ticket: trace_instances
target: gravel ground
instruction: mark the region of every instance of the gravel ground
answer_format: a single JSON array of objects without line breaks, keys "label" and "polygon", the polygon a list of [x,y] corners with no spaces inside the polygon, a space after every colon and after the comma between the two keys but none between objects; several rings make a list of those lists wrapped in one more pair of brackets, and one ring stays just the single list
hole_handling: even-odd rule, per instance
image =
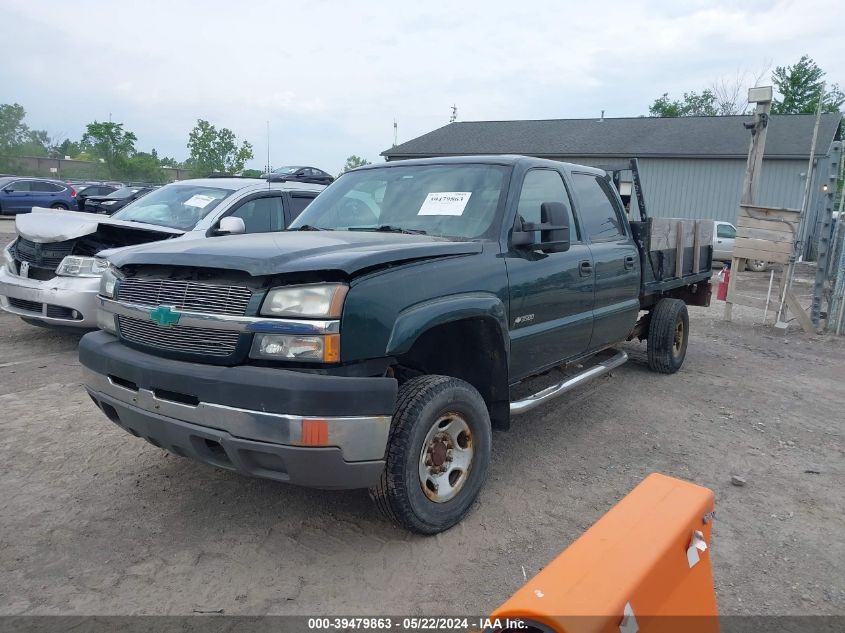
[{"label": "gravel ground", "polygon": [[[619,370],[519,419],[508,433],[495,433],[492,474],[471,515],[460,526],[433,538],[415,537],[377,517],[365,492],[312,491],[244,477],[175,457],[121,431],[96,410],[83,390],[76,354],[79,334],[36,329],[5,313],[0,319],[0,614],[189,614],[197,610],[222,610],[228,614],[399,614],[488,613],[523,583],[523,569],[531,577],[648,474],[658,470],[714,489],[717,512],[711,551],[720,611],[724,614],[845,614],[845,581],[843,436],[845,341],[831,337],[779,332],[756,324],[762,314],[737,307],[734,323],[721,322],[722,303],[707,309],[691,308],[691,334],[687,361],[678,375],[662,376],[647,371],[644,345],[626,344],[631,360]],[[764,294],[768,276],[749,273],[742,277]],[[9,236],[11,223],[0,222],[0,239]],[[747,479],[744,488],[731,485],[733,474]]]}]

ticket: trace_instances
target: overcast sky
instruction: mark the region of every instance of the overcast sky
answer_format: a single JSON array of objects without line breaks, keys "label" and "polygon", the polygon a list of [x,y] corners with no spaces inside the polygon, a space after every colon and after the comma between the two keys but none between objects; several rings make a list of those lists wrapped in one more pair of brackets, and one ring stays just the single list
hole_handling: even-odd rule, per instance
[{"label": "overcast sky", "polygon": [[86,122],[113,119],[138,135],[138,149],[185,160],[187,135],[199,117],[229,128],[255,145],[254,168],[266,163],[266,121],[270,122],[271,165],[312,164],[336,174],[350,153],[380,162],[379,153],[393,144],[393,119],[397,119],[399,143],[446,124],[454,102],[460,120],[598,117],[602,109],[611,117],[644,115],[656,96],[706,88],[718,78],[796,62],[806,52],[828,73],[828,80],[845,85],[844,55],[845,2],[834,0],[700,2],[696,1],[546,2],[499,0],[436,2],[302,0],[295,2],[142,1],[138,2],[4,0],[0,54],[0,103],[19,102],[26,108],[28,125],[59,137],[80,138]]}]

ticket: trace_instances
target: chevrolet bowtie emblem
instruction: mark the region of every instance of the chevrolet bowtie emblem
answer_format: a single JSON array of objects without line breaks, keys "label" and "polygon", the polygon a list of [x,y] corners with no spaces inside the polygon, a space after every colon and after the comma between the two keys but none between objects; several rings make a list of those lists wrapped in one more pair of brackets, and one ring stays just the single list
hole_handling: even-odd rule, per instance
[{"label": "chevrolet bowtie emblem", "polygon": [[182,313],[176,312],[171,306],[161,305],[149,312],[150,319],[159,326],[165,328],[170,327],[178,323]]}]

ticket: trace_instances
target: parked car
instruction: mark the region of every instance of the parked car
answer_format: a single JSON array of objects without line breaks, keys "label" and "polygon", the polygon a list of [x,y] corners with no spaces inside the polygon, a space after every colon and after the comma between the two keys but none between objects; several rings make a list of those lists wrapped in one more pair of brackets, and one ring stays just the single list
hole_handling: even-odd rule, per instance
[{"label": "parked car", "polygon": [[5,248],[3,265],[0,269],[0,307],[34,324],[96,328],[96,295],[105,262],[99,256],[108,250],[161,240],[176,239],[180,242],[209,238],[228,233],[244,233],[281,231],[325,188],[321,185],[298,183],[269,183],[258,179],[203,179],[183,181],[166,185],[133,202],[110,217],[88,213],[42,210],[16,218],[17,239]]},{"label": "parked car", "polygon": [[92,213],[99,213],[107,215],[111,215],[135,200],[147,194],[155,188],[150,186],[129,186],[119,188],[105,195],[99,196],[89,196],[86,200],[84,211]]},{"label": "parked car", "polygon": [[280,167],[264,174],[261,176],[272,182],[294,181],[314,183],[326,185],[330,184],[336,179],[326,172],[317,168],[305,166],[287,166]]},{"label": "parked car", "polygon": [[84,210],[86,200],[91,197],[104,198],[119,189],[120,187],[108,184],[90,183],[85,183],[77,186],[77,201],[79,210]]},{"label": "parked car", "polygon": [[33,207],[43,207],[57,209],[77,209],[76,191],[72,186],[57,180],[21,177],[6,177],[0,179],[0,215],[12,215],[22,213],[29,213]]},{"label": "parked car", "polygon": [[[730,262],[732,261],[737,231],[736,227],[731,223],[722,221],[715,221],[713,257],[714,261],[725,262]],[[750,259],[746,261],[746,269],[756,272],[760,272],[765,271],[768,266],[767,262],[760,260],[754,260]]]},{"label": "parked car", "polygon": [[[658,266],[691,243],[676,245],[675,220],[650,219],[641,207],[641,221],[628,222],[620,197],[603,170],[536,158],[507,156],[470,156],[390,162],[349,171],[326,189],[286,231],[269,235],[234,236],[185,244],[167,240],[110,254],[99,297],[101,332],[86,334],[79,345],[86,389],[101,411],[122,429],[177,454],[241,473],[318,488],[367,488],[384,514],[407,529],[431,535],[455,525],[471,508],[490,468],[492,429],[508,429],[511,414],[524,413],[624,363],[628,356],[616,346],[631,339],[647,340],[647,365],[657,373],[676,373],[684,362],[690,328],[686,305],[709,306],[712,245],[706,244],[679,278],[673,266]],[[653,250],[650,229],[668,235],[661,250]],[[569,375],[548,374],[556,366],[567,367]]]}]

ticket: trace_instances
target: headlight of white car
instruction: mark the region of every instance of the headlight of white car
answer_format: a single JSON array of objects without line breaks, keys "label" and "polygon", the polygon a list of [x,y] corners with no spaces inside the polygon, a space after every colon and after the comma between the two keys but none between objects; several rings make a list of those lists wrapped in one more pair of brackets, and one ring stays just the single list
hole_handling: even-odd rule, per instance
[{"label": "headlight of white car", "polygon": [[340,318],[343,304],[348,288],[347,284],[335,283],[312,284],[274,288],[270,290],[264,300],[260,313],[265,316],[304,318]]},{"label": "headlight of white car", "polygon": [[56,273],[60,276],[83,277],[99,277],[107,269],[108,265],[107,261],[103,259],[93,257],[71,256],[66,256],[57,268]]},{"label": "headlight of white car", "polygon": [[17,274],[16,264],[13,256],[11,250],[11,248],[14,242],[10,242],[3,250],[4,265],[8,271],[13,274]]},{"label": "headlight of white car", "polygon": [[116,273],[116,269],[113,266],[107,265],[101,276],[100,283],[99,294],[104,297],[109,298],[114,298],[115,292],[115,288],[118,277]]}]

